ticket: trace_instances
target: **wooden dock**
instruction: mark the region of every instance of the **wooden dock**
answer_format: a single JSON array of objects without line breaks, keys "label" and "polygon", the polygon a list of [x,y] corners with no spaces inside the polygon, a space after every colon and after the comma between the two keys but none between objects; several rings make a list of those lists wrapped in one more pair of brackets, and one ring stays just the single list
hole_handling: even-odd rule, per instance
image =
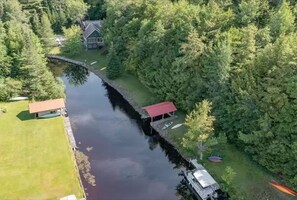
[{"label": "wooden dock", "polygon": [[175,124],[173,124],[170,126],[166,128],[164,127],[165,125],[166,124],[172,121],[178,117],[176,116],[171,116],[171,117],[155,121],[151,122],[150,123],[151,127],[156,131],[162,136],[163,136],[163,137],[167,135],[168,133],[167,129],[169,129]]},{"label": "wooden dock", "polygon": [[73,150],[75,151],[77,148],[76,142],[74,137],[70,121],[69,117],[66,117],[65,115],[64,119],[65,127],[68,137],[70,143]]}]

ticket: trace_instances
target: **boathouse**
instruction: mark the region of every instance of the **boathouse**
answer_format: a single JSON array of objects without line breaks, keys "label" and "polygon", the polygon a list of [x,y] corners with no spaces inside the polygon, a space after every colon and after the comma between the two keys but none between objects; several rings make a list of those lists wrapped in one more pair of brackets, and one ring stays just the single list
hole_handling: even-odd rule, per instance
[{"label": "boathouse", "polygon": [[158,116],[162,116],[162,120],[164,117],[164,115],[168,114],[170,116],[174,115],[175,111],[177,110],[173,102],[167,102],[169,101],[165,102],[164,102],[148,106],[142,108],[145,109],[151,119],[152,122],[153,120],[153,118]]},{"label": "boathouse", "polygon": [[40,117],[45,116],[51,114],[61,115],[64,113],[65,109],[65,103],[63,98],[59,98],[61,99],[56,99],[44,101],[30,103],[29,106],[29,113],[31,114],[35,114],[35,117]]}]

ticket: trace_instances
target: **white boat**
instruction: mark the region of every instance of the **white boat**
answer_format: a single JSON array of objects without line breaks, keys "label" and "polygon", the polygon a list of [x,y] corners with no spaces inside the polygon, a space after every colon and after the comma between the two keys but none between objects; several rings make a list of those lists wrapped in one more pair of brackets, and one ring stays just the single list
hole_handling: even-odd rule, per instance
[{"label": "white boat", "polygon": [[14,98],[10,98],[9,101],[15,101],[28,100],[28,97],[12,97]]},{"label": "white boat", "polygon": [[219,193],[220,187],[219,185],[207,171],[202,165],[198,164],[196,159],[192,160],[190,160],[190,163],[194,166],[194,170],[184,170],[180,173],[185,177],[185,180],[189,188],[193,193],[199,200],[215,200],[222,199],[222,197],[219,197]]},{"label": "white boat", "polygon": [[74,195],[70,195],[62,198],[59,199],[62,200],[77,200],[76,196]]},{"label": "white boat", "polygon": [[47,118],[51,118],[59,116],[61,116],[61,114],[59,113],[48,113],[50,114],[41,115],[43,116],[38,116],[38,118],[46,119]]},{"label": "white boat", "polygon": [[165,130],[166,129],[174,123],[172,122],[167,122],[169,123],[165,123],[165,124],[162,128],[162,130]]},{"label": "white boat", "polygon": [[183,125],[184,124],[177,124],[172,127],[171,128],[171,129],[175,129]]}]

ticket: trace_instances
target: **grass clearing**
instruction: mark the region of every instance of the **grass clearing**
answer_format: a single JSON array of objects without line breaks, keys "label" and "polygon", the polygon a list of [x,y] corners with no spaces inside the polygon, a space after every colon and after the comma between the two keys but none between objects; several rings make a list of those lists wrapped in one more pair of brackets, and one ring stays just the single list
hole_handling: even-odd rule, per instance
[{"label": "grass clearing", "polygon": [[70,146],[65,133],[63,119],[62,117],[47,119],[34,119],[28,112],[28,101],[19,101],[21,102],[0,103],[0,107],[7,107],[7,113],[0,115],[0,166],[0,199],[14,200],[21,199],[57,199],[74,193],[79,199],[84,195],[78,179]]},{"label": "grass clearing", "polygon": [[[251,160],[249,156],[243,152],[239,150],[233,145],[227,143],[227,144],[218,145],[213,148],[212,154],[205,154],[203,164],[208,171],[212,174],[217,181],[222,181],[221,177],[224,173],[227,166],[229,166],[237,173],[231,185],[242,194],[246,194],[246,198],[250,200],[281,200],[293,200],[293,198],[285,194],[278,191],[274,188],[269,185],[269,181],[278,181],[273,176],[262,167],[255,162]],[[175,129],[169,129],[169,133],[170,139],[181,151],[185,155],[189,155],[187,151],[184,150],[181,144],[182,139],[187,130],[185,126]],[[209,162],[206,158],[211,155],[221,156],[223,158],[223,162],[219,163],[215,163]],[[196,153],[195,157],[199,162],[199,155]],[[174,122],[175,125],[177,122]]]}]

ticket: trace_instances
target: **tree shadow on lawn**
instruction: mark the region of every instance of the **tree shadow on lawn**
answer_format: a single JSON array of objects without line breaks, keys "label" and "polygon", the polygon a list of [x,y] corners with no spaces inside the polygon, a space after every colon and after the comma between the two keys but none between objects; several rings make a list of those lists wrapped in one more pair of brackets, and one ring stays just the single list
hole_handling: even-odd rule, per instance
[{"label": "tree shadow on lawn", "polygon": [[18,115],[17,113],[17,118],[18,118],[22,121],[30,120],[34,119],[32,115],[30,114],[28,110],[24,111],[21,111]]}]

